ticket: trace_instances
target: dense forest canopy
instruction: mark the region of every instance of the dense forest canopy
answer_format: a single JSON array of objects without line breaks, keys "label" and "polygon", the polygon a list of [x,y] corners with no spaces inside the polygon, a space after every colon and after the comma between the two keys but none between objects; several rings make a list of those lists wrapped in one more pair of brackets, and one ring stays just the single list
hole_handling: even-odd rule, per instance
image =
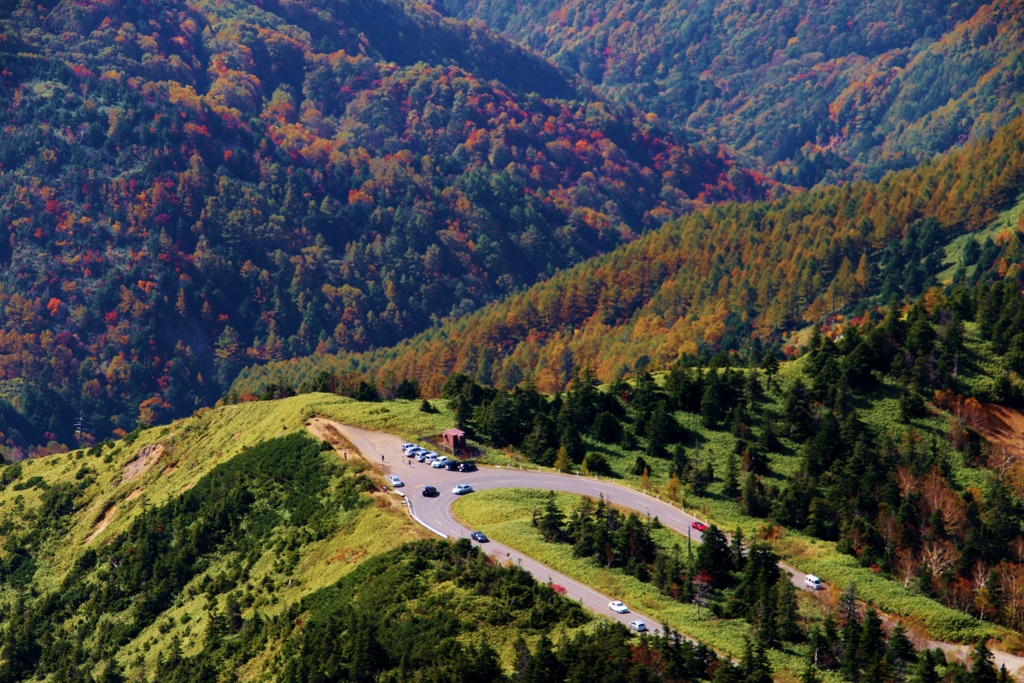
[{"label": "dense forest canopy", "polygon": [[0,242],[0,396],[31,424],[5,421],[0,428],[8,445],[73,441],[70,415],[83,415],[87,433],[99,436],[189,412],[216,399],[244,364],[339,349],[356,351],[397,342],[446,316],[465,313],[710,202],[764,197],[773,185],[733,164],[717,146],[677,141],[654,122],[616,109],[574,84],[550,63],[479,25],[450,19],[423,5],[386,2],[251,4],[240,2],[190,4],[172,1],[152,4],[95,4],[66,1],[38,8],[12,4],[0,9],[0,223],[5,237]]},{"label": "dense forest canopy", "polygon": [[[359,355],[320,356],[244,370],[234,387],[237,393],[259,393],[266,383],[286,381],[296,386],[324,369],[375,374],[379,382],[389,376],[416,378],[424,389],[436,393],[450,372],[462,372],[486,384],[511,388],[528,379],[544,392],[559,391],[571,381],[574,368],[588,365],[605,382],[637,368],[667,368],[680,358],[781,343],[783,334],[842,315],[858,315],[867,307],[918,295],[933,285],[947,266],[945,248],[953,238],[985,229],[1003,207],[1012,206],[1024,179],[1024,119],[1018,119],[991,138],[910,171],[891,174],[879,183],[860,182],[817,189],[770,203],[728,204],[701,211],[489,307],[426,332],[396,346]],[[951,278],[1020,279],[1021,241],[1019,224],[979,241],[970,236],[974,248],[953,255]]]},{"label": "dense forest canopy", "polygon": [[807,186],[823,180],[881,177],[887,170],[911,167],[964,141],[987,136],[1022,111],[1021,80],[1024,10],[1017,0],[950,2],[946,0],[913,0],[906,2],[809,1],[615,0],[547,0],[525,3],[508,0],[446,0],[445,5],[455,16],[477,18],[579,74],[614,100],[633,103],[677,129],[693,129],[738,151],[747,162],[776,174],[777,178]]}]

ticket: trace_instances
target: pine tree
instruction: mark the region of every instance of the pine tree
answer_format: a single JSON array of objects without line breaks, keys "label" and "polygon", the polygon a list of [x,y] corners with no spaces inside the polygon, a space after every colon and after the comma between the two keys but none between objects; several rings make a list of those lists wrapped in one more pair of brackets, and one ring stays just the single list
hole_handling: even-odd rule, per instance
[{"label": "pine tree", "polygon": [[799,642],[804,636],[799,624],[799,616],[796,589],[786,576],[776,582],[776,604],[775,609],[777,634],[780,640],[791,642]]},{"label": "pine tree", "polygon": [[753,645],[746,639],[744,653],[739,664],[739,668],[743,675],[745,683],[772,683],[771,668],[765,646],[759,642]]},{"label": "pine tree", "polygon": [[779,361],[774,351],[769,349],[765,353],[761,360],[761,370],[765,373],[767,386],[767,391],[771,392],[775,380],[779,371]]},{"label": "pine tree", "polygon": [[696,559],[696,569],[707,571],[712,577],[716,587],[724,587],[730,582],[729,573],[733,568],[732,554],[728,546],[726,538],[716,525],[712,524],[703,534],[702,542],[697,550]]},{"label": "pine tree", "polygon": [[745,514],[755,517],[763,517],[768,513],[766,498],[766,493],[763,485],[758,477],[752,472],[748,472],[743,484],[741,500],[741,505]]},{"label": "pine tree", "polygon": [[991,651],[987,647],[984,641],[980,641],[971,652],[970,659],[971,664],[969,678],[969,683],[996,683],[998,676],[997,672],[993,663],[994,658]]},{"label": "pine tree", "polygon": [[731,453],[728,458],[726,468],[725,482],[723,490],[723,495],[729,498],[736,498],[740,493],[738,460],[735,454]]},{"label": "pine tree", "polygon": [[553,465],[555,469],[561,472],[571,472],[575,469],[575,465],[568,455],[568,453],[565,447],[561,446],[558,450]]},{"label": "pine tree", "polygon": [[681,444],[676,444],[673,450],[672,463],[670,469],[670,474],[674,475],[684,482],[688,481],[690,472],[690,460],[686,453],[685,447]]},{"label": "pine tree", "polygon": [[557,505],[554,491],[549,491],[548,497],[544,511],[538,522],[538,528],[544,538],[545,542],[555,542],[560,540],[563,536],[564,518],[563,514]]}]

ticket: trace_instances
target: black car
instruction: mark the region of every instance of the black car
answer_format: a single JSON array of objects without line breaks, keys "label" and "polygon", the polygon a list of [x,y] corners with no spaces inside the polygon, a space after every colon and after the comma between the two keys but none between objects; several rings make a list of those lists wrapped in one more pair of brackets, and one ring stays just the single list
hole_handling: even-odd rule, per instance
[{"label": "black car", "polygon": [[478,531],[471,532],[471,538],[476,541],[480,543],[484,543],[490,541],[483,533]]},{"label": "black car", "polygon": [[458,470],[462,472],[472,472],[477,471],[477,467],[474,463],[470,462],[463,462],[459,464]]},{"label": "black car", "polygon": [[425,497],[430,497],[437,496],[438,492],[436,488],[428,485],[423,487],[422,494]]},{"label": "black car", "polygon": [[445,465],[445,469],[448,471],[455,471],[459,470],[461,463],[455,460],[449,460]]}]

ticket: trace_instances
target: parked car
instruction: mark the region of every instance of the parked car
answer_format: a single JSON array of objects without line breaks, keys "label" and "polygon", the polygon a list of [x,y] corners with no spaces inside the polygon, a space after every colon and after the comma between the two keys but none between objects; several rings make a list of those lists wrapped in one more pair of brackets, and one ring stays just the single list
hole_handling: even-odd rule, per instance
[{"label": "parked car", "polygon": [[445,467],[450,460],[445,456],[440,456],[431,461],[431,467],[438,469]]},{"label": "parked car", "polygon": [[452,460],[447,460],[444,464],[445,469],[449,471],[458,471],[461,465],[460,461]]},{"label": "parked car", "polygon": [[702,533],[708,529],[708,525],[698,521],[694,521],[691,525],[693,529],[694,529]]},{"label": "parked car", "polygon": [[479,531],[475,531],[470,534],[472,539],[480,543],[485,543],[489,541],[485,534]]},{"label": "parked car", "polygon": [[389,475],[388,480],[394,488],[404,487],[404,484],[400,478],[396,475]]},{"label": "parked car", "polygon": [[642,621],[631,621],[628,626],[630,629],[635,631],[639,633],[647,632],[648,630],[644,622]]},{"label": "parked car", "polygon": [[423,487],[422,492],[423,497],[433,497],[439,495],[437,489],[433,486],[428,485]]},{"label": "parked car", "polygon": [[426,462],[427,457],[425,453],[417,453],[415,456],[416,461],[419,462]]},{"label": "parked car", "polygon": [[473,491],[472,486],[467,484],[460,484],[453,488],[452,492],[457,495],[462,495]]},{"label": "parked car", "polygon": [[410,443],[404,443],[406,444],[402,444],[402,449],[407,452],[416,448],[417,448],[416,444]]},{"label": "parked car", "polygon": [[805,586],[809,587],[812,590],[820,590],[824,588],[824,586],[819,577],[812,574],[806,575],[804,580]]},{"label": "parked car", "polygon": [[472,472],[477,471],[477,467],[475,463],[469,462],[461,462],[458,467],[459,471],[464,472]]},{"label": "parked car", "polygon": [[609,609],[617,613],[623,614],[629,612],[629,610],[625,604],[620,601],[616,600],[609,603]]}]

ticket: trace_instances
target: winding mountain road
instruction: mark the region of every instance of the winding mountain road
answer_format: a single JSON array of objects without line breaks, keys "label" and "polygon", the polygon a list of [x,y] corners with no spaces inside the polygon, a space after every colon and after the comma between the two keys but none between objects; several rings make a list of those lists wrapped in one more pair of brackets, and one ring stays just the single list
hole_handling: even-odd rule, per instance
[{"label": "winding mountain road", "polygon": [[[469,484],[477,491],[500,488],[523,488],[558,491],[596,497],[602,495],[611,504],[656,517],[665,526],[700,543],[702,534],[691,526],[698,518],[666,502],[607,480],[532,470],[484,467],[473,473],[454,472],[433,468],[403,455],[401,438],[390,434],[347,425],[324,418],[312,418],[306,426],[316,437],[330,441],[331,432],[338,432],[354,446],[368,462],[385,473],[398,475],[406,486],[397,490],[405,496],[414,519],[435,534],[448,538],[468,538],[472,530],[459,523],[451,509],[458,496],[451,492],[456,484]],[[588,610],[625,624],[638,619],[644,621],[651,630],[661,626],[659,620],[637,612],[618,614],[608,610],[608,603],[617,597],[606,595],[494,540],[484,544],[472,543],[500,562],[512,562],[531,573],[537,580],[558,584],[566,589],[566,596],[580,602]],[[913,639],[918,648],[939,648],[961,661],[967,658],[969,648],[965,645],[917,637]],[[1024,668],[1024,658],[996,649],[993,653],[997,667],[1003,665],[1017,677]],[[788,564],[779,563],[797,589],[807,590],[804,580],[806,575]],[[432,485],[440,492],[436,497],[422,497],[422,487]],[[887,623],[894,624],[899,620],[883,615]]]},{"label": "winding mountain road", "polygon": [[[403,441],[394,435],[355,427],[322,418],[312,418],[308,426],[313,435],[329,441],[330,432],[337,430],[376,468],[400,477],[405,486],[395,490],[405,495],[414,519],[437,535],[448,538],[468,538],[472,530],[460,524],[453,513],[452,506],[458,498],[452,491],[456,484],[469,484],[477,491],[500,488],[524,488],[559,491],[597,497],[601,494],[610,504],[658,517],[661,524],[700,543],[702,534],[690,526],[697,518],[679,508],[645,494],[605,480],[588,477],[512,468],[483,468],[471,473],[454,472],[434,468],[406,457],[401,448]],[[509,547],[492,540],[484,544],[472,543],[500,562],[512,562],[530,572],[538,581],[555,583],[566,589],[566,596],[579,602],[589,610],[625,624],[638,619],[645,622],[650,630],[661,627],[659,620],[635,611],[620,615],[609,610],[608,603],[618,597],[608,596]],[[421,493],[425,485],[435,486],[440,495],[425,498]],[[793,583],[802,588],[805,575],[791,569]]]}]

